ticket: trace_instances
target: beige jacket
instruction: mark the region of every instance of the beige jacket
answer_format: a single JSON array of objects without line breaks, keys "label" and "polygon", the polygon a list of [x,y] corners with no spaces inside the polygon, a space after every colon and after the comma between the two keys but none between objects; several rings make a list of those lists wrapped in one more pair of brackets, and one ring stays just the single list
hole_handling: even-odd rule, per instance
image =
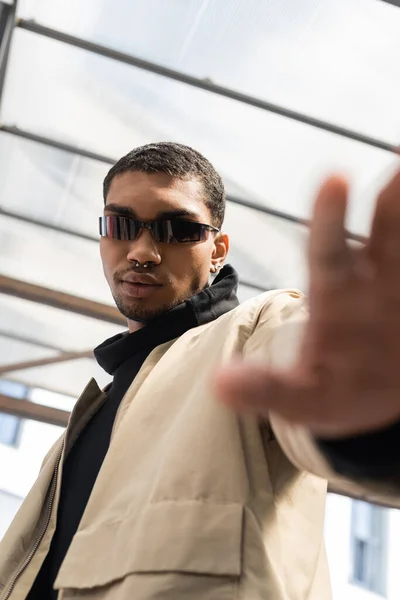
[{"label": "beige jacket", "polygon": [[[123,399],[114,426],[111,443],[80,524],[56,580],[60,600],[329,600],[331,594],[323,538],[324,506],[328,478],[336,488],[349,494],[399,506],[399,489],[379,488],[367,482],[361,487],[336,478],[307,431],[273,417],[261,426],[254,417],[238,417],[215,399],[209,385],[215,367],[240,352],[246,360],[261,359],[275,365],[288,366],[295,357],[306,310],[299,292],[274,290],[251,300],[212,322],[189,331],[176,340],[158,347],[151,353]],[[54,532],[63,460],[82,429],[106,397],[92,379],[75,406],[66,433],[50,451],[37,480],[0,545],[0,600],[24,600],[46,555]]]}]

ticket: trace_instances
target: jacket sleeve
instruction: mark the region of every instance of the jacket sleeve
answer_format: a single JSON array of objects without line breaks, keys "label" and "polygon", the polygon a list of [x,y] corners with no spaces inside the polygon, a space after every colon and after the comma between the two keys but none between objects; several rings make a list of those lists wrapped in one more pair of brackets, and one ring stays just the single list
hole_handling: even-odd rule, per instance
[{"label": "jacket sleeve", "polygon": [[[271,413],[268,424],[271,434],[278,442],[283,452],[299,470],[310,472],[329,481],[330,491],[382,505],[400,508],[400,447],[398,443],[400,431],[400,422],[386,429],[358,437],[334,440],[325,440],[317,439],[304,427],[289,423],[276,414]],[[250,361],[262,361],[276,368],[290,368],[296,359],[308,314],[305,298],[298,292],[288,290],[273,296],[267,296],[258,313],[253,330],[244,347],[244,359]]]}]

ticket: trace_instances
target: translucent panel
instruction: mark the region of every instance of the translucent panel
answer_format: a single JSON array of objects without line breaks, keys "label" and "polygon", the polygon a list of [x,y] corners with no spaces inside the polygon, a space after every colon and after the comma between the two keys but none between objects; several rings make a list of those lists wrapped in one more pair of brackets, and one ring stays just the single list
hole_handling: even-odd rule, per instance
[{"label": "translucent panel", "polygon": [[24,280],[47,287],[102,302],[112,303],[111,296],[103,275],[97,244],[27,224],[2,216],[0,220],[0,234],[1,274]]},{"label": "translucent panel", "polygon": [[38,388],[34,388],[29,390],[29,395],[28,393],[29,400],[35,403],[56,408],[67,411],[72,411],[74,406],[76,402],[76,397],[67,396],[65,395]]},{"label": "translucent panel", "polygon": [[[22,502],[22,498],[13,494],[6,493],[0,489],[0,541],[3,536],[7,530],[11,522],[19,508]],[[2,483],[0,473],[0,488]]]},{"label": "translucent panel", "polygon": [[297,3],[290,0],[232,0],[226,3],[215,0],[188,0],[181,2],[119,0],[117,11],[112,0],[87,0],[84,4],[79,0],[23,0],[19,6],[19,14],[27,18],[33,18],[47,25],[108,46],[259,97],[337,124],[397,143],[400,138],[400,120],[398,110],[400,102],[400,68],[398,58],[400,51],[400,12],[396,7],[374,0],[338,0],[334,2],[307,0]]},{"label": "translucent panel", "polygon": [[[108,338],[124,329],[116,325],[58,309],[14,297],[0,294],[0,343],[2,347],[11,344],[13,336],[21,341],[28,351],[28,341],[42,349],[46,355],[54,355],[54,352],[65,351],[80,351],[89,350]],[[25,360],[19,355],[18,360]]]},{"label": "translucent panel", "polygon": [[50,358],[55,355],[54,352],[29,344],[25,344],[20,341],[11,339],[0,335],[0,366],[5,366],[27,361]]},{"label": "translucent panel", "polygon": [[[0,365],[12,365],[22,362],[59,356],[59,351],[90,351],[106,339],[123,330],[122,327],[16,298],[0,295]],[[77,397],[91,377],[96,377],[100,385],[105,385],[111,378],[91,359],[79,359],[51,365],[44,365],[23,370],[7,372],[3,377],[24,383],[31,387],[40,387],[58,392],[62,394]]]},{"label": "translucent panel", "polygon": [[224,228],[230,235],[232,244],[229,260],[236,268],[242,277],[257,283],[267,290],[276,288],[293,287],[305,289],[307,282],[306,247],[307,231],[304,227],[252,211],[244,207],[232,204],[228,204]]},{"label": "translucent panel", "polygon": [[58,226],[60,225],[71,228],[78,233],[82,233],[96,237],[98,233],[98,225],[96,217],[101,214],[103,205],[102,196],[102,182],[109,168],[107,164],[87,159],[37,143],[2,133],[0,137],[0,208]]},{"label": "translucent panel", "polygon": [[18,449],[12,448],[5,446],[0,446],[0,489],[23,498],[28,492],[38,475],[43,460],[52,445],[63,432],[63,428],[31,420],[24,420]]},{"label": "translucent panel", "polygon": [[[354,182],[353,203],[349,226],[359,233],[367,232],[371,211],[371,201],[383,177],[399,161],[392,154],[206,93],[52,41],[18,30],[15,37],[2,112],[2,120],[112,156],[119,156],[138,144],[161,139],[174,140],[190,144],[208,156],[224,176],[228,190],[271,207],[302,216],[309,214],[311,198],[320,179],[333,170],[345,171]],[[26,111],[25,94],[31,99],[30,111]]]},{"label": "translucent panel", "polygon": [[13,372],[10,379],[24,383],[32,387],[36,387],[45,389],[56,392],[65,396],[78,397],[93,376],[101,388],[107,385],[113,378],[102,370],[94,359],[80,359],[77,360],[54,364],[43,367],[28,369],[21,371]]}]

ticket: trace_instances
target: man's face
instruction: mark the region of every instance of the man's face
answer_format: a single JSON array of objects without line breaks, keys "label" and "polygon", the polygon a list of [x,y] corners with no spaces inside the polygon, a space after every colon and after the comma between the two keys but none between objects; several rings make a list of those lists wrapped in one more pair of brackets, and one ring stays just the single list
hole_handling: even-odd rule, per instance
[{"label": "man's face", "polygon": [[[131,330],[136,329],[135,323],[144,323],[174,307],[198,292],[208,284],[211,266],[217,264],[221,265],[228,249],[228,240],[226,235],[209,233],[208,238],[202,242],[173,244],[156,242],[148,229],[142,229],[136,239],[132,241],[101,237],[100,249],[104,272],[118,309],[130,321],[129,326]],[[108,194],[104,211],[105,216],[129,216],[143,222],[176,216],[206,224],[211,224],[211,213],[202,200],[203,189],[201,183],[195,179],[189,180],[176,179],[163,173],[126,172],[113,178]],[[126,281],[135,273],[143,274],[143,278],[156,285],[133,285]],[[137,260],[141,265],[148,263],[148,268],[135,267]]]}]

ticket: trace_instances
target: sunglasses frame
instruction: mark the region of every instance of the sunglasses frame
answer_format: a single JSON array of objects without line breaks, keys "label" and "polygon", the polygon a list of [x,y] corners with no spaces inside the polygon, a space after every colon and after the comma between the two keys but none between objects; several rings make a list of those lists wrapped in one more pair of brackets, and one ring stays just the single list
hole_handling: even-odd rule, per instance
[{"label": "sunglasses frame", "polygon": [[[207,232],[218,232],[221,230],[211,225],[180,218],[162,219],[144,222],[138,220],[130,217],[118,216],[101,216],[99,219],[99,232],[101,236],[122,241],[134,241],[139,236],[141,229],[148,229],[157,243],[198,243],[207,239]],[[173,224],[178,222],[199,226],[199,240],[178,241],[174,238],[173,231]],[[119,230],[119,234],[116,238],[114,235],[106,235],[109,229],[109,223],[112,218],[113,228],[117,225],[116,230]],[[164,240],[159,239],[162,231],[168,239]],[[131,231],[136,231],[136,235],[132,237]],[[157,225],[160,230],[157,232]]]}]

